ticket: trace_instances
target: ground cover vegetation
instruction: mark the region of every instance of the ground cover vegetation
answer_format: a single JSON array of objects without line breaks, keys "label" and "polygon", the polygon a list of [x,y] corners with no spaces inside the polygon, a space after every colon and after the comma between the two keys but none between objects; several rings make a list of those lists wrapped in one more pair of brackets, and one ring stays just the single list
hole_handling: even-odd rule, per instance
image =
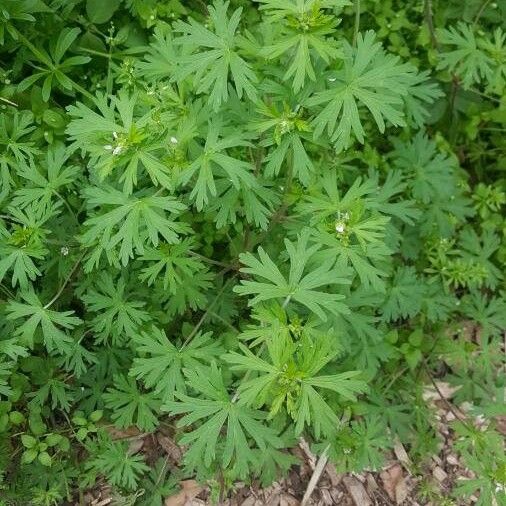
[{"label": "ground cover vegetation", "polygon": [[[76,501],[99,481],[111,484],[119,504],[160,505],[188,476],[211,486],[210,502],[226,494],[235,480],[270,482],[297,462],[288,451],[302,435],[318,456],[325,452],[340,472],[381,468],[385,452],[400,440],[419,470],[438,444],[434,413],[423,400],[424,387],[442,381],[456,388],[455,403],[468,405],[468,417],[455,419],[456,450],[475,477],[459,482],[447,500],[464,503],[474,494],[480,505],[505,504],[506,466],[498,420],[505,415],[503,354],[506,307],[504,300],[506,125],[506,1],[443,0],[237,0],[212,2],[167,0],[0,0],[0,504],[52,505]],[[129,450],[128,442],[114,436],[132,427],[146,434],[163,429],[185,449],[179,474],[170,471],[163,461]],[[471,421],[478,415],[488,420],[478,431]]]}]

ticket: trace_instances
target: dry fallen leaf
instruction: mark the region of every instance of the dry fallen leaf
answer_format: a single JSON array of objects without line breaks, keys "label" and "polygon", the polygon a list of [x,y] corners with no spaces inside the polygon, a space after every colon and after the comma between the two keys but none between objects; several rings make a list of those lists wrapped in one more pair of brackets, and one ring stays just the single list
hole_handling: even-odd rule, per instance
[{"label": "dry fallen leaf", "polygon": [[384,488],[391,500],[395,501],[397,504],[401,504],[406,498],[408,494],[407,480],[403,473],[402,468],[400,464],[394,464],[394,465],[380,473],[380,475]]},{"label": "dry fallen leaf", "polygon": [[204,488],[200,485],[194,480],[185,480],[180,482],[182,490],[178,493],[165,499],[164,506],[185,506],[186,503],[193,500]]},{"label": "dry fallen leaf", "polygon": [[402,504],[407,497],[409,491],[406,478],[402,478],[397,484],[395,488],[395,496],[396,504],[398,505]]},{"label": "dry fallen leaf", "polygon": [[144,444],[144,440],[141,438],[137,438],[130,441],[128,447],[128,453],[132,455],[137,453],[143,448]]},{"label": "dry fallen leaf", "polygon": [[372,503],[362,483],[356,478],[351,476],[346,476],[348,477],[343,478],[343,482],[352,497],[354,502],[356,506],[371,506]]},{"label": "dry fallen leaf", "polygon": [[176,463],[180,462],[182,458],[182,451],[180,447],[170,438],[161,434],[157,435],[157,440],[160,445],[167,454],[168,457]]},{"label": "dry fallen leaf", "polygon": [[113,440],[117,440],[133,438],[141,436],[141,432],[136,426],[131,426],[121,430],[113,426],[107,425],[103,425],[103,427],[109,434]]}]

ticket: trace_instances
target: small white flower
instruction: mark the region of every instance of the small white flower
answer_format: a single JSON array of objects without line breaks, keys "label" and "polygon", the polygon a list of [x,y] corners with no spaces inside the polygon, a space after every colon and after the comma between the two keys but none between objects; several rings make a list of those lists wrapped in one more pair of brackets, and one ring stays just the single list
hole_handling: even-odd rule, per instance
[{"label": "small white flower", "polygon": [[117,139],[118,137],[118,135],[116,131],[112,131],[114,132],[112,134],[114,139]]},{"label": "small white flower", "polygon": [[328,81],[331,82],[335,82],[336,80],[336,78],[334,77],[330,78],[328,78]]},{"label": "small white flower", "polygon": [[122,152],[123,148],[123,146],[119,145],[115,147],[112,152],[113,155],[118,155]]},{"label": "small white flower", "polygon": [[114,148],[113,147],[112,145],[105,145],[104,148],[105,150],[110,151]]},{"label": "small white flower", "polygon": [[335,228],[336,232],[340,234],[344,233],[346,227],[344,223],[338,221],[337,223],[336,221]]},{"label": "small white flower", "polygon": [[61,255],[66,256],[68,255],[69,251],[68,247],[64,246],[63,246],[60,251]]},{"label": "small white flower", "polygon": [[178,143],[178,139],[176,137],[172,136],[171,138],[170,136],[170,141],[172,144],[176,144]]}]

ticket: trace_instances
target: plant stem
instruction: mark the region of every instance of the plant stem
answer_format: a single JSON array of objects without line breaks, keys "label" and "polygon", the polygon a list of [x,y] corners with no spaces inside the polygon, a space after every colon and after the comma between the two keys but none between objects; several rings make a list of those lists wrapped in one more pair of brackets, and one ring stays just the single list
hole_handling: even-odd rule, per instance
[{"label": "plant stem", "polygon": [[433,21],[432,0],[425,0],[425,16],[427,27],[428,27],[431,41],[432,48],[438,49],[438,42],[436,37],[435,32]]},{"label": "plant stem", "polygon": [[212,259],[193,251],[189,250],[188,253],[190,255],[200,259],[204,261],[205,262],[225,268],[234,268],[232,265]]},{"label": "plant stem", "polygon": [[225,282],[220,290],[214,299],[208,307],[205,312],[197,323],[194,328],[190,334],[186,339],[180,349],[181,352],[189,343],[197,333],[200,328],[211,312],[212,309],[218,301],[221,296],[229,284],[234,279],[235,275],[234,275]]},{"label": "plant stem", "polygon": [[360,25],[361,7],[360,0],[355,0],[355,14],[354,31],[352,44],[354,48],[356,45],[359,32]]},{"label": "plant stem", "polygon": [[63,292],[69,281],[81,262],[83,258],[85,253],[83,252],[78,259],[65,279],[63,283],[53,298],[42,308],[47,309],[55,302],[56,302]]},{"label": "plant stem", "polygon": [[77,217],[70,205],[68,201],[56,190],[53,190],[53,192],[63,203],[73,218],[77,225],[79,225],[79,222]]},{"label": "plant stem", "polygon": [[228,327],[232,330],[239,334],[240,332],[237,328],[218,314],[213,311],[210,311],[210,315],[222,322],[224,325]]},{"label": "plant stem", "polygon": [[472,25],[473,29],[474,28],[478,22],[484,11],[490,2],[492,0],[485,0],[481,6],[479,10],[476,15]]}]

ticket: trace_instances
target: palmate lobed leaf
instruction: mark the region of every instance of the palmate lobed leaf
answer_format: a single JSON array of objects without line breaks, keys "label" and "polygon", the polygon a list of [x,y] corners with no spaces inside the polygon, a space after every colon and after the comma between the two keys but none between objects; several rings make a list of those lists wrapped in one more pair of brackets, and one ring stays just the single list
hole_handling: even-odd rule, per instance
[{"label": "palmate lobed leaf", "polygon": [[134,424],[141,430],[149,432],[154,430],[158,425],[158,420],[155,414],[159,409],[160,405],[160,401],[152,394],[139,391],[135,379],[119,375],[114,378],[114,387],[109,389],[103,396],[106,405],[112,412],[111,417],[115,424],[120,428],[127,428]]},{"label": "palmate lobed leaf", "polygon": [[172,79],[178,83],[190,75],[195,75],[195,81],[200,84],[196,87],[196,93],[202,93],[210,91],[209,98],[211,104],[216,111],[222,103],[227,101],[229,96],[228,87],[229,74],[240,99],[245,92],[251,99],[256,96],[254,84],[257,80],[256,76],[251,67],[238,53],[238,38],[235,33],[241,17],[242,8],[237,8],[228,19],[227,13],[229,2],[219,0],[207,8],[213,29],[212,31],[191,18],[189,22],[177,21],[174,26],[175,32],[183,34],[174,39],[174,44],[192,48],[198,47],[205,48],[199,52],[186,56],[181,56],[178,60],[178,67]]},{"label": "palmate lobed leaf", "polygon": [[33,346],[33,339],[37,329],[41,329],[43,341],[48,352],[55,352],[65,355],[70,351],[70,345],[72,338],[67,334],[65,330],[70,330],[78,326],[82,323],[81,319],[73,315],[75,311],[55,311],[45,307],[34,292],[25,292],[20,294],[24,302],[10,301],[7,307],[7,320],[24,320],[17,329],[16,334],[19,335],[23,342],[30,346]]},{"label": "palmate lobed leaf", "polygon": [[333,15],[336,9],[349,5],[349,1],[325,2],[311,0],[302,2],[290,0],[283,2],[275,0],[255,0],[261,3],[260,10],[265,11],[274,26],[279,27],[280,21],[283,20],[282,29],[274,31],[272,43],[261,49],[261,54],[267,58],[274,59],[286,54],[290,57],[287,70],[282,79],[293,79],[292,86],[296,93],[304,86],[307,77],[315,82],[316,78],[313,62],[318,56],[327,63],[343,56],[338,41],[332,36],[340,19]]},{"label": "palmate lobed leaf", "polygon": [[160,236],[169,244],[178,242],[179,235],[187,231],[188,227],[171,219],[182,212],[187,207],[172,196],[161,197],[155,194],[147,195],[143,192],[130,196],[112,188],[88,187],[83,191],[90,208],[104,207],[112,209],[89,218],[85,223],[86,230],[81,237],[83,245],[95,248],[87,264],[90,269],[97,264],[103,252],[114,248],[119,245],[119,258],[124,266],[135,254],[143,254],[146,241],[155,246],[159,245]]},{"label": "palmate lobed leaf", "polygon": [[191,397],[181,393],[175,395],[179,400],[166,402],[162,408],[174,415],[183,414],[179,422],[179,426],[190,426],[199,421],[203,422],[196,428],[182,437],[181,442],[190,446],[185,458],[191,469],[199,468],[202,458],[205,465],[209,465],[217,458],[218,440],[222,431],[224,432],[223,447],[220,443],[221,460],[226,467],[232,464],[239,476],[246,476],[249,468],[257,461],[251,449],[250,439],[261,449],[271,446],[278,447],[281,443],[274,430],[261,422],[266,418],[263,412],[244,408],[236,403],[229,395],[214,361],[209,369],[199,368],[186,371],[188,385],[205,397],[203,398]]},{"label": "palmate lobed leaf", "polygon": [[185,378],[183,374],[184,369],[190,370],[199,368],[202,364],[210,362],[219,357],[223,350],[218,342],[213,341],[211,332],[203,334],[198,332],[190,342],[179,347],[175,346],[167,337],[165,333],[154,326],[149,333],[143,332],[133,340],[137,348],[138,355],[134,360],[129,375],[143,381],[146,388],[153,388],[155,394],[160,395],[163,401],[172,401],[178,393],[186,394],[187,390]]},{"label": "palmate lobed leaf", "polygon": [[111,484],[129,490],[133,490],[137,487],[140,477],[147,472],[150,468],[145,462],[144,457],[139,454],[131,455],[128,451],[128,443],[119,441],[111,441],[108,436],[100,434],[98,442],[88,443],[87,448],[92,456],[85,464],[86,470],[107,475]]},{"label": "palmate lobed leaf", "polygon": [[273,299],[284,299],[286,304],[291,300],[298,302],[306,307],[325,321],[328,313],[338,314],[347,311],[346,307],[341,301],[345,297],[340,294],[324,292],[317,289],[325,286],[350,283],[348,279],[341,276],[340,272],[333,267],[335,261],[329,260],[304,275],[308,262],[319,249],[318,245],[308,246],[309,238],[309,230],[305,229],[298,237],[296,245],[286,238],[285,247],[290,259],[290,267],[288,280],[281,272],[261,246],[258,250],[259,259],[250,253],[241,254],[240,259],[245,266],[240,271],[267,281],[257,281],[243,280],[233,290],[241,295],[255,295],[248,305],[254,305],[260,302]]},{"label": "palmate lobed leaf", "polygon": [[355,378],[360,375],[360,371],[349,371],[333,375],[317,375],[318,372],[336,357],[337,353],[324,339],[330,337],[325,335],[316,342],[304,339],[299,343],[300,349],[295,346],[288,337],[277,336],[267,342],[269,361],[255,355],[246,346],[240,345],[242,353],[230,352],[224,357],[232,365],[232,369],[243,371],[253,371],[257,373],[257,377],[243,381],[238,388],[239,404],[258,408],[270,404],[271,414],[275,415],[283,404],[287,412],[294,420],[296,434],[300,434],[307,425],[312,427],[318,438],[321,433],[330,435],[339,423],[336,414],[323,397],[321,390],[330,390],[351,401],[356,401],[356,394],[363,393],[366,389],[365,381]]},{"label": "palmate lobed leaf", "polygon": [[[359,34],[356,48],[352,48],[349,44],[345,43],[345,56],[342,69],[332,73],[329,79],[331,86],[329,90],[318,92],[306,101],[309,107],[325,104],[313,121],[315,137],[319,137],[326,129],[329,136],[338,150],[346,149],[350,144],[353,135],[360,143],[364,143],[365,132],[360,116],[360,107],[365,107],[371,114],[380,132],[384,132],[387,121],[395,126],[405,126],[404,99],[409,93],[409,88],[419,80],[415,68],[409,64],[401,63],[399,58],[385,53],[374,32],[368,31],[365,35]],[[437,97],[433,94],[424,98],[431,102]]]}]

